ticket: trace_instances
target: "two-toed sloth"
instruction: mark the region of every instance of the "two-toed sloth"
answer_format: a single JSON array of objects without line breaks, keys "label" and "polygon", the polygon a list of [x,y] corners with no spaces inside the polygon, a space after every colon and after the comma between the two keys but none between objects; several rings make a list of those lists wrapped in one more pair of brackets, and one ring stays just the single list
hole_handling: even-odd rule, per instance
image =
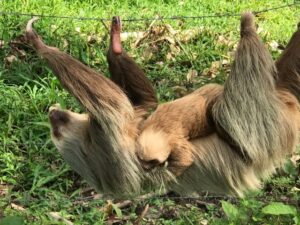
[{"label": "two-toed sloth", "polygon": [[[209,84],[182,98],[158,106],[152,86],[140,68],[123,50],[120,41],[120,18],[113,18],[111,33],[111,40],[108,56],[109,68],[113,82],[70,56],[44,44],[41,39],[32,29],[33,19],[28,22],[26,33],[27,39],[34,47],[39,55],[43,57],[62,84],[87,110],[88,114],[78,114],[55,106],[50,108],[49,116],[52,127],[52,140],[64,158],[71,166],[76,171],[100,192],[113,195],[137,194],[147,189],[149,184],[159,186],[163,183],[169,188],[185,194],[197,192],[204,190],[217,193],[242,196],[245,191],[258,188],[262,179],[268,177],[294,150],[298,139],[299,119],[300,80],[300,30],[296,31],[286,49],[277,63],[277,69],[269,53],[256,33],[253,15],[245,12],[241,18],[241,35],[230,74],[223,87],[215,84]],[[149,115],[151,106],[155,111]]]}]

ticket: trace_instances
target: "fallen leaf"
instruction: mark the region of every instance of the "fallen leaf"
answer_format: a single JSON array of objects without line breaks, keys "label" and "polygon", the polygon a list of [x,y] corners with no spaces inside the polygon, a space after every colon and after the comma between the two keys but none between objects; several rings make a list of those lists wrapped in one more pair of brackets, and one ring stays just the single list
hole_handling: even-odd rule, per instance
[{"label": "fallen leaf", "polygon": [[196,70],[192,69],[190,70],[189,71],[186,76],[188,82],[192,82],[195,77],[198,76],[198,72]]},{"label": "fallen leaf", "polygon": [[9,55],[11,56],[7,56],[5,59],[5,61],[9,63],[13,63],[13,62],[17,61],[17,57],[13,55]]},{"label": "fallen leaf", "polygon": [[259,34],[263,32],[265,30],[260,26],[258,26],[257,30],[257,34]]},{"label": "fallen leaf", "polygon": [[188,94],[188,90],[184,87],[180,86],[176,86],[172,87],[173,92],[175,93],[177,97],[182,97]]},{"label": "fallen leaf", "polygon": [[269,42],[268,43],[268,44],[270,47],[272,51],[279,51],[278,46],[279,48],[279,46],[278,42],[277,42],[273,40]]},{"label": "fallen leaf", "polygon": [[300,189],[296,187],[291,188],[291,191],[294,192],[299,192],[300,194]]},{"label": "fallen leaf", "polygon": [[290,159],[295,166],[297,165],[297,164],[300,160],[300,155],[298,154],[293,154],[291,158]]},{"label": "fallen leaf", "polygon": [[220,68],[220,64],[223,63],[219,61],[215,61],[213,62],[212,63],[210,68],[208,68],[204,69],[202,73],[202,75],[208,76],[212,78],[215,78],[217,73],[218,73],[218,72]]},{"label": "fallen leaf", "polygon": [[14,203],[11,203],[12,210],[13,209],[14,209],[18,211],[25,211],[26,209],[21,206]]},{"label": "fallen leaf", "polygon": [[5,43],[4,40],[0,40],[0,48],[3,48]]},{"label": "fallen leaf", "polygon": [[143,59],[147,61],[151,59],[152,58],[154,54],[153,51],[154,51],[153,48],[152,48],[150,46],[146,47],[143,51],[142,56]]},{"label": "fallen leaf", "polygon": [[207,225],[208,224],[208,220],[203,219],[203,220],[200,221],[200,224],[203,225]]},{"label": "fallen leaf", "polygon": [[225,45],[231,47],[232,45],[233,47],[235,43],[234,41],[229,39],[222,35],[220,35],[219,37],[218,35],[217,43],[221,45]]},{"label": "fallen leaf", "polygon": [[63,222],[63,223],[68,225],[72,225],[74,224],[70,221],[66,219],[62,216],[61,216],[59,212],[49,212],[48,215],[55,220]]},{"label": "fallen leaf", "polygon": [[81,28],[80,27],[76,27],[75,30],[76,31],[79,33],[81,32]]}]

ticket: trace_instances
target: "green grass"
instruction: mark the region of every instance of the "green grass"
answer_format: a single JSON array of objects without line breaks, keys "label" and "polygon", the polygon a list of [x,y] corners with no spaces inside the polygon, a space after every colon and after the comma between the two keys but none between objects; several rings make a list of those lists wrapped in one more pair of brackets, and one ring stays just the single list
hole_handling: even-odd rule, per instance
[{"label": "green grass", "polygon": [[[299,208],[297,201],[300,197],[299,163],[296,167],[288,163],[282,175],[274,177],[267,182],[264,189],[242,200],[213,197],[199,199],[151,198],[143,200],[133,198],[131,206],[120,211],[116,207],[112,210],[105,200],[88,200],[85,192],[87,185],[82,179],[69,169],[62,159],[50,140],[47,112],[49,106],[57,102],[75,111],[83,111],[72,97],[62,89],[58,81],[40,59],[25,46],[17,45],[11,46],[8,42],[18,40],[24,30],[28,17],[0,15],[0,41],[5,41],[0,50],[0,216],[5,218],[0,224],[21,224],[22,219],[28,224],[63,224],[63,222],[56,222],[49,216],[49,212],[58,212],[65,218],[77,224],[101,224],[115,220],[117,216],[121,217],[121,223],[131,223],[137,219],[147,203],[149,210],[143,223],[168,224],[293,224],[299,223],[299,213],[294,213],[293,208]],[[238,39],[239,17],[224,17],[218,18],[157,21],[155,26],[169,24],[176,30],[197,29],[204,26],[203,31],[187,42],[182,42],[171,45],[167,40],[151,44],[151,40],[144,41],[136,48],[132,47],[136,40],[130,39],[124,42],[125,48],[144,69],[155,86],[161,102],[171,100],[179,96],[178,87],[187,92],[211,82],[224,83],[228,70],[228,64],[223,65],[211,76],[205,75],[212,63],[230,59],[231,54]],[[135,1],[131,0],[111,1],[102,0],[74,1],[52,0],[48,1],[36,0],[1,0],[0,11],[13,11],[52,15],[109,18],[113,15],[120,15],[123,19],[144,17],[149,19],[158,15],[165,17],[203,15],[218,13],[237,13],[247,9],[256,10],[278,6],[292,2],[275,0],[250,1],[226,1],[206,0],[197,2],[192,0],[178,1],[173,0]],[[106,53],[108,46],[108,37],[106,29],[99,21],[88,21],[42,18],[36,25],[36,29],[46,42],[71,54],[107,75]],[[260,34],[266,43],[275,41],[284,47],[300,19],[299,6],[262,13],[257,21],[262,30]],[[133,22],[123,22],[123,30],[127,32],[143,31],[148,29],[151,21]],[[199,73],[192,82],[187,81],[186,75],[192,68]],[[272,212],[263,207],[279,201],[291,206],[271,205]],[[7,62],[7,57],[15,55],[18,59],[12,63]],[[96,43],[88,43],[89,37],[96,37]],[[276,49],[272,51],[275,59],[279,54]],[[13,204],[20,206],[25,210],[16,209]],[[26,49],[25,54],[15,49]],[[232,204],[220,203],[222,199]],[[286,210],[286,215],[276,215]],[[221,42],[220,35],[225,41]],[[107,210],[102,210],[105,205]]]}]

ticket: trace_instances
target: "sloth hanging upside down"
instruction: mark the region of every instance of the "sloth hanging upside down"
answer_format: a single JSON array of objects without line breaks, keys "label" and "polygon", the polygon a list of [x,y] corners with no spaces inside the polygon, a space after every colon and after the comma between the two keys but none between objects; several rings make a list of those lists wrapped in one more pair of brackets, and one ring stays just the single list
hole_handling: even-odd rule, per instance
[{"label": "sloth hanging upside down", "polygon": [[[294,150],[298,140],[300,85],[300,30],[296,31],[276,65],[255,30],[254,17],[251,13],[244,13],[241,18],[241,36],[229,77],[223,87],[215,84],[207,85],[184,97],[158,106],[153,88],[140,68],[123,50],[120,41],[121,22],[118,17],[113,18],[108,59],[112,81],[68,55],[55,48],[45,45],[32,28],[33,19],[28,22],[26,30],[27,39],[44,59],[65,88],[85,107],[87,114],[79,114],[54,106],[50,108],[49,116],[52,128],[51,135],[54,143],[68,164],[100,192],[116,196],[132,194],[136,195],[147,190],[150,184],[157,188],[163,183],[168,188],[183,194],[205,191],[216,193],[241,196],[247,191],[259,187],[261,180],[271,175]],[[149,108],[156,110],[149,115]]]}]

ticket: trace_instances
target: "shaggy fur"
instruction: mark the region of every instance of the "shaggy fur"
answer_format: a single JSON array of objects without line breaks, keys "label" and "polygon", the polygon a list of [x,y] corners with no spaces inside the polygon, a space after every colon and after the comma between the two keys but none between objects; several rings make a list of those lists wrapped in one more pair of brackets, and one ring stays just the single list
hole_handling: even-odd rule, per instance
[{"label": "shaggy fur", "polygon": [[[285,60],[284,56],[278,61],[277,66],[281,65],[282,69],[278,77],[274,63],[255,31],[252,14],[246,13],[241,18],[241,38],[230,75],[223,88],[217,85],[208,85],[185,97],[162,105],[144,122],[142,113],[135,110],[122,90],[112,82],[66,54],[44,44],[31,28],[32,20],[28,23],[26,35],[39,54],[46,59],[50,67],[67,90],[77,98],[89,113],[82,115],[62,110],[56,106],[50,109],[49,115],[52,128],[52,140],[68,163],[92,185],[102,192],[118,196],[126,194],[139,194],[141,190],[147,190],[151,184],[157,187],[164,186],[175,190],[183,194],[189,194],[205,190],[210,192],[242,196],[246,191],[260,187],[260,180],[271,174],[278,165],[294,150],[297,140],[299,125],[299,107],[297,99],[300,93],[294,89],[288,79],[299,80],[299,66],[297,60]],[[287,48],[284,54],[293,54],[299,56],[299,52],[292,52],[294,48]],[[289,45],[297,45],[294,35]],[[132,81],[125,84],[135,89]],[[144,99],[143,92],[138,92],[139,98]],[[117,46],[114,51],[118,53],[121,48]],[[294,68],[292,74],[288,68]],[[138,133],[140,126],[142,134]],[[293,78],[284,78],[291,75]]]},{"label": "shaggy fur", "polygon": [[90,115],[80,115],[67,111],[63,111],[57,107],[50,109],[50,115],[56,115],[56,120],[52,120],[52,124],[58,123],[61,119],[62,115],[66,114],[69,119],[66,124],[61,124],[59,128],[59,137],[52,136],[55,144],[62,154],[64,158],[78,173],[84,177],[95,187],[100,191],[106,193],[130,193],[139,192],[141,180],[139,164],[135,162],[136,157],[134,153],[136,133],[136,123],[134,111],[128,99],[121,89],[111,81],[68,55],[53,48],[46,46],[38,36],[32,31],[32,22],[35,20],[30,20],[27,26],[26,36],[36,49],[39,55],[43,57],[63,85],[86,109]]},{"label": "shaggy fur", "polygon": [[293,34],[289,42],[286,47],[286,48],[278,60],[277,59],[276,65],[278,69],[278,74],[279,80],[278,78],[277,86],[280,88],[286,89],[292,93],[293,95],[297,97],[298,101],[300,101],[300,53],[299,55],[300,49],[300,24],[299,22],[297,31]]},{"label": "shaggy fur", "polygon": [[157,102],[156,95],[152,86],[150,82],[142,70],[134,61],[122,48],[120,35],[121,31],[121,22],[119,17],[113,17],[112,21],[111,30],[111,34],[110,45],[109,50],[107,55],[107,59],[109,66],[109,70],[111,75],[111,79],[122,88],[134,106],[139,106],[139,108],[146,110],[152,109],[157,106]]},{"label": "shaggy fur", "polygon": [[184,97],[171,102],[159,105],[155,112],[144,122],[141,128],[142,131],[138,139],[138,144],[137,153],[142,162],[142,165],[147,168],[162,165],[167,161],[169,170],[178,176],[187,168],[192,165],[194,159],[193,152],[195,151],[194,146],[188,141],[194,138],[206,136],[214,131],[214,129],[207,116],[206,111],[212,100],[218,97],[222,92],[222,87],[215,84],[210,84]]},{"label": "shaggy fur", "polygon": [[287,107],[278,97],[276,88],[275,87],[277,76],[276,68],[270,54],[261,41],[256,33],[252,14],[246,12],[241,19],[241,39],[238,47],[236,51],[235,60],[232,66],[230,75],[225,83],[223,95],[217,101],[213,108],[213,116],[217,126],[219,135],[225,139],[232,138],[232,146],[242,153],[244,160],[257,166],[263,167],[262,160],[273,160],[277,161],[280,154],[285,155],[286,152],[293,152],[297,132],[294,128],[294,122],[287,117],[284,109]]}]

